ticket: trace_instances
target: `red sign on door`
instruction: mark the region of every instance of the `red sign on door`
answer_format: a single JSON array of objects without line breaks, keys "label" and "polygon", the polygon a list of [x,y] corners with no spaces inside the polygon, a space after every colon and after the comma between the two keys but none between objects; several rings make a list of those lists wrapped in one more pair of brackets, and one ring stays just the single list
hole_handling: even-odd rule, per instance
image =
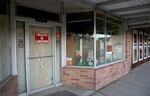
[{"label": "red sign on door", "polygon": [[38,44],[47,44],[48,42],[48,38],[49,40],[48,35],[48,33],[42,33],[36,32],[35,35],[35,42]]},{"label": "red sign on door", "polygon": [[61,38],[61,32],[56,32],[56,38]]}]

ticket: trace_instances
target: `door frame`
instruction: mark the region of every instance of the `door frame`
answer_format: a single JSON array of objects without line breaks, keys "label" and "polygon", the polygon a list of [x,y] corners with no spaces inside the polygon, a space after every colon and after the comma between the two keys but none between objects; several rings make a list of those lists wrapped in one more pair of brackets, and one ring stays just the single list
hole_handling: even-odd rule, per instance
[{"label": "door frame", "polygon": [[[143,48],[144,49],[143,36],[144,36],[142,31],[138,31],[139,33],[139,52],[138,50],[139,54],[138,53],[139,56],[139,61],[142,61],[144,59],[144,55],[143,52],[144,54],[143,50],[144,52]],[[142,50],[142,53],[140,53],[140,50]],[[142,57],[141,59],[140,57],[141,55]],[[143,38],[140,37],[141,35],[142,37]],[[141,38],[142,42],[140,40]]]},{"label": "door frame", "polygon": [[[132,38],[133,38],[132,41],[133,49],[132,47],[133,55],[132,54],[133,58],[132,62],[134,65],[137,61],[138,63],[139,55],[138,57],[139,53],[139,49],[138,38],[139,36],[138,35],[138,31],[134,29],[133,28],[133,32],[132,35],[133,33]],[[134,54],[135,50],[134,52],[135,48],[134,49],[135,46],[134,45],[136,44],[136,49],[137,51],[136,52],[137,56],[135,57],[134,58]],[[136,43],[133,41],[135,40],[134,35],[136,35],[137,36],[136,41]],[[137,58],[137,60],[133,60],[136,58]]]},{"label": "door frame", "polygon": [[29,27],[33,25],[34,26],[35,26],[39,27],[37,26],[41,27],[52,28],[52,34],[51,33],[52,37],[52,43],[51,41],[52,45],[52,55],[56,56],[55,55],[55,54],[54,50],[55,52],[54,47],[55,39],[54,38],[56,37],[52,36],[54,35],[54,30],[55,30],[53,26],[45,25],[38,24],[32,23],[26,23],[25,26],[26,26],[25,31],[26,29],[25,34],[25,50],[26,56],[25,54],[26,69],[26,77],[27,89],[27,93],[30,94],[31,94],[41,91],[54,87],[54,80],[55,82],[54,77],[55,74],[54,73],[55,63],[54,58],[56,57],[52,57],[53,59],[52,60],[52,64],[53,68],[52,66],[52,71],[50,70],[52,73],[52,79],[53,77],[52,82],[53,82],[52,85],[47,87],[36,89],[32,91],[31,90],[30,85],[31,87],[30,80],[30,74],[29,76],[30,72],[30,68],[29,59],[28,60],[29,56],[29,49],[30,51],[29,45],[29,41],[30,43],[29,38],[29,34],[30,30]]},{"label": "door frame", "polygon": [[[61,27],[61,31],[62,29],[62,24],[57,22],[49,21],[47,23],[37,22],[33,19],[31,18],[20,17],[16,17],[16,23],[17,21],[24,22],[25,24],[25,64],[26,70],[25,75],[26,73],[25,77],[26,75],[26,92],[24,93],[19,94],[19,96],[30,96],[28,95],[33,94],[47,89],[55,87],[62,85],[62,82],[58,83],[55,81],[57,80],[55,80],[58,75],[56,72],[56,50],[55,51],[54,49],[56,49],[56,38],[55,36],[56,26],[57,26]],[[52,28],[52,36],[53,34],[52,38],[53,36],[52,40],[53,44],[52,46],[53,46],[53,55],[54,53],[53,62],[53,86],[51,86],[44,88],[38,89],[34,91],[31,92],[30,90],[29,77],[28,72],[29,74],[29,67],[28,69],[29,63],[29,61],[27,57],[29,56],[29,46],[26,46],[29,44],[27,44],[29,41],[29,26],[32,25],[43,27],[41,26],[45,27]],[[62,49],[63,45],[62,45],[64,41],[62,41],[62,36],[61,38],[61,60],[60,62],[62,63],[63,60],[62,59],[62,53],[63,55]],[[61,70],[63,66],[62,65],[62,64],[61,65]],[[61,73],[60,76],[61,78]],[[62,33],[62,31],[60,32]]]}]

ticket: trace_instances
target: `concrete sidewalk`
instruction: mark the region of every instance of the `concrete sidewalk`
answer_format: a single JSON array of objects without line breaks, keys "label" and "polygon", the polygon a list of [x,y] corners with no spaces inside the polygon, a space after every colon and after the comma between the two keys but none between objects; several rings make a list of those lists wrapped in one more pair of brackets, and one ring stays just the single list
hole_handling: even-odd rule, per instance
[{"label": "concrete sidewalk", "polygon": [[[93,91],[95,90],[85,90],[74,88],[62,86],[46,90],[47,91],[40,92],[36,94],[30,96],[150,96],[150,61],[133,69],[129,74],[122,78],[103,88],[96,92]],[[44,94],[46,95],[41,95]]]},{"label": "concrete sidewalk", "polygon": [[122,78],[121,79],[116,81],[111,84],[96,92],[92,95],[90,96],[150,96],[150,61],[133,69],[130,74]]}]

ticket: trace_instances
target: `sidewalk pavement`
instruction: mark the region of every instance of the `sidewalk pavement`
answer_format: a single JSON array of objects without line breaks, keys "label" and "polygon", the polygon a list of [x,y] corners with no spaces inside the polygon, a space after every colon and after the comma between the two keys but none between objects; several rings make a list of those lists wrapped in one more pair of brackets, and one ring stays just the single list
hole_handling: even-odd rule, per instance
[{"label": "sidewalk pavement", "polygon": [[96,92],[92,95],[90,96],[150,96],[150,61],[148,62],[146,62],[146,63],[139,66],[135,68],[126,76],[115,82],[114,82],[111,84]]},{"label": "sidewalk pavement", "polygon": [[103,88],[95,92],[93,91],[95,90],[84,90],[75,88],[67,87],[62,86],[46,90],[36,94],[30,96],[150,96],[150,61],[143,64],[133,69],[129,74],[118,80]]}]

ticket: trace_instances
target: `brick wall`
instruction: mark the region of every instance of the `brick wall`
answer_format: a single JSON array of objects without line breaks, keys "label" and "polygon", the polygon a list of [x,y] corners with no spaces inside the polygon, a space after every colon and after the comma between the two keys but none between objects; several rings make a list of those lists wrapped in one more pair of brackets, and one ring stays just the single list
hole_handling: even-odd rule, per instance
[{"label": "brick wall", "polygon": [[126,32],[125,39],[126,37],[125,46],[125,61],[119,62],[115,64],[113,64],[103,67],[95,69],[81,68],[67,67],[63,68],[63,84],[67,86],[71,86],[86,89],[93,89],[97,90],[107,85],[113,81],[118,79],[123,76],[129,73],[131,69],[132,51],[132,32]]},{"label": "brick wall", "polygon": [[95,90],[97,90],[107,85],[113,81],[114,81],[127,74],[128,73],[129,73],[131,65],[131,63],[125,62],[122,62],[118,63],[106,66],[107,67],[100,68],[95,70],[95,77],[96,75],[95,82]]},{"label": "brick wall", "polygon": [[94,69],[82,68],[65,67],[63,70],[63,84],[67,86],[78,87],[78,88],[87,89],[94,89]]},{"label": "brick wall", "polygon": [[17,76],[11,76],[13,77],[9,77],[7,81],[6,79],[6,82],[3,83],[6,83],[2,86],[0,86],[0,96],[18,96],[18,85]]}]

